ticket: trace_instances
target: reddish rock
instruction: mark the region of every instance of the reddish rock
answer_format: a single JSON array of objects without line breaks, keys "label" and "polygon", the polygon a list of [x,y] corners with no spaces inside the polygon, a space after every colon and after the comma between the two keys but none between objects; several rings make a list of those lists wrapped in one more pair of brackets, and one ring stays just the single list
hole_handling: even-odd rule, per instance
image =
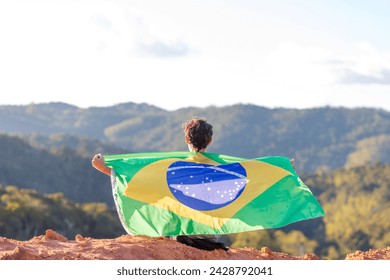
[{"label": "reddish rock", "polygon": [[64,236],[50,229],[48,229],[47,231],[46,229],[46,233],[45,235],[48,239],[53,240],[63,241],[64,242],[69,240]]},{"label": "reddish rock", "polygon": [[[35,237],[27,241],[22,241],[3,238],[0,237],[0,260],[31,260],[35,259],[46,260],[147,260],[319,260],[318,256],[312,253],[308,253],[303,256],[294,256],[279,252],[274,252],[265,246],[260,250],[252,248],[232,248],[227,251],[221,250],[208,251],[197,249],[163,237],[153,238],[142,236],[123,235],[117,238],[111,239],[96,239],[79,235],[75,235],[75,240],[69,240],[62,235],[52,230],[47,230],[45,235]],[[347,255],[346,259],[381,259],[390,260],[390,246],[384,249],[370,250],[366,252],[358,251]]]}]

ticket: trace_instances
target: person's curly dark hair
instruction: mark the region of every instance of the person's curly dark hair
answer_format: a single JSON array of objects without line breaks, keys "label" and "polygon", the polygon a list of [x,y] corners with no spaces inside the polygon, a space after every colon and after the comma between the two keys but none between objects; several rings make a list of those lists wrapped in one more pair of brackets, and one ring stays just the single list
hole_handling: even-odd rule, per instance
[{"label": "person's curly dark hair", "polygon": [[195,148],[197,152],[207,147],[210,143],[212,139],[213,133],[213,128],[211,124],[207,123],[207,119],[195,117],[183,124],[183,129],[187,138],[188,138],[191,145]]}]

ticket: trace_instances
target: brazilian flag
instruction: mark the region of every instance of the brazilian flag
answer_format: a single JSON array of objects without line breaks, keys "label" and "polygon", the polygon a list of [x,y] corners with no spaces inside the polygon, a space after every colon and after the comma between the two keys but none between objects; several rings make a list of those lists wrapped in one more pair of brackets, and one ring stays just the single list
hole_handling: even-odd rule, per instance
[{"label": "brazilian flag", "polygon": [[168,152],[166,153],[143,153],[105,156],[105,164],[112,168],[112,178],[113,194],[119,216],[123,226],[129,234],[153,236],[163,236],[235,233],[261,229],[282,227],[294,222],[324,216],[324,211],[310,190],[299,178],[288,158],[277,156],[248,159],[210,153],[180,152]]}]

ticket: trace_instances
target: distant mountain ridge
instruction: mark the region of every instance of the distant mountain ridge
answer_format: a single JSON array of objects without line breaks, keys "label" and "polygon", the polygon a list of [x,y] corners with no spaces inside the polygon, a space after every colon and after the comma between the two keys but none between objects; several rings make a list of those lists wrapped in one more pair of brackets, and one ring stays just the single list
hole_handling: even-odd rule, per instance
[{"label": "distant mountain ridge", "polygon": [[[346,166],[355,166],[379,161],[390,162],[389,148],[390,142],[390,112],[382,110],[366,108],[353,109],[326,107],[307,109],[289,109],[279,108],[273,109],[252,105],[237,104],[232,106],[199,108],[193,107],[170,111],[146,104],[138,104],[129,102],[113,106],[82,108],[63,103],[32,104],[20,106],[6,105],[0,106],[0,132],[11,134],[40,134],[51,138],[53,134],[68,135],[96,140],[129,152],[165,151],[182,150],[186,149],[181,128],[182,123],[194,116],[206,117],[214,127],[214,140],[208,151],[248,158],[274,155],[282,155],[295,158],[298,169],[307,172],[312,172],[318,169],[332,170]],[[381,147],[371,153],[377,142]]]},{"label": "distant mountain ridge", "polygon": [[33,188],[44,194],[60,192],[64,193],[70,198],[78,202],[88,202],[103,201],[112,206],[113,204],[109,177],[95,170],[91,166],[91,159],[81,155],[77,150],[66,147],[60,147],[56,149],[49,150],[31,146],[27,141],[19,138],[0,134],[0,185],[12,185],[24,188]]}]

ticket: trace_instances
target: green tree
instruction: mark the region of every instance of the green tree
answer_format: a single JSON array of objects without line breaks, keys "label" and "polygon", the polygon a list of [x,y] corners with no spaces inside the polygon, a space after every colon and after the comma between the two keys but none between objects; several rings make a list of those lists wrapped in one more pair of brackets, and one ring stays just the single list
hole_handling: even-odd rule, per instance
[{"label": "green tree", "polygon": [[288,253],[292,255],[299,255],[301,256],[307,253],[314,253],[318,245],[318,241],[308,239],[301,231],[296,230],[286,233],[280,230],[276,230],[274,234],[275,239],[278,244],[283,252]]},{"label": "green tree", "polygon": [[274,241],[272,234],[272,230],[256,230],[258,231],[253,231],[240,233],[231,235],[232,242],[231,247],[242,248],[255,248],[260,249],[263,247],[267,247],[274,251],[280,251],[280,247],[278,243]]}]

